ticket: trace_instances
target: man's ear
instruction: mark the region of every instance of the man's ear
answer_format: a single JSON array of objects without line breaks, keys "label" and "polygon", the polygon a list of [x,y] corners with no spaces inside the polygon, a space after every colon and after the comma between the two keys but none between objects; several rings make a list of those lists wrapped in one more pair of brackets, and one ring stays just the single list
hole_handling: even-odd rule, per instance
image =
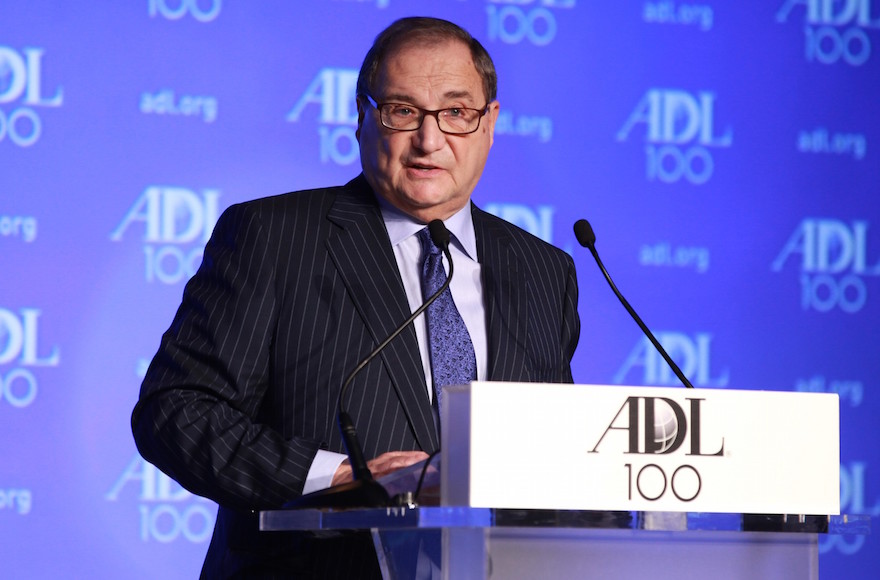
[{"label": "man's ear", "polygon": [[357,120],[357,126],[355,134],[356,138],[359,143],[360,133],[364,117],[366,112],[360,97],[356,97],[357,113],[358,111]]},{"label": "man's ear", "polygon": [[487,112],[485,121],[489,133],[490,141],[489,139],[490,148],[494,143],[494,131],[496,122],[498,118],[500,107],[499,102],[496,100],[489,104],[489,111]]}]

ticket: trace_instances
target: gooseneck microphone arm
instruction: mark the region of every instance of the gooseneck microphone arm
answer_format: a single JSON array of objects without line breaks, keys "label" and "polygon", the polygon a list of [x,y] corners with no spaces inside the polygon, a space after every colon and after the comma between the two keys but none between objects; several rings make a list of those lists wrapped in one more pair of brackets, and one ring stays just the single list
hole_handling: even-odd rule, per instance
[{"label": "gooseneck microphone arm", "polygon": [[428,230],[435,245],[443,251],[449,264],[449,272],[446,282],[423,304],[365,358],[359,363],[349,375],[343,385],[338,400],[338,421],[339,425],[352,469],[354,479],[372,481],[373,477],[368,467],[352,420],[344,406],[344,399],[356,375],[372,361],[384,348],[404,330],[436,300],[449,287],[453,273],[453,264],[449,248],[450,234],[441,220],[437,219],[428,224]]},{"label": "gooseneck microphone arm", "polygon": [[618,289],[603,264],[595,247],[596,236],[591,226],[587,220],[581,219],[574,224],[574,232],[579,243],[590,251],[599,267],[614,293],[627,311],[635,321],[682,383],[689,388],[695,388],[648,328]]},{"label": "gooseneck microphone arm", "polygon": [[300,497],[285,505],[289,508],[358,507],[382,507],[391,505],[391,501],[385,489],[375,481],[366,460],[352,419],[345,409],[346,396],[356,375],[364,368],[393,340],[435,301],[449,286],[453,273],[453,264],[448,246],[450,238],[449,233],[441,220],[434,220],[428,224],[429,233],[435,245],[442,249],[449,263],[449,271],[446,282],[422,305],[359,363],[347,377],[339,393],[337,419],[352,471],[353,481],[317,491]]}]

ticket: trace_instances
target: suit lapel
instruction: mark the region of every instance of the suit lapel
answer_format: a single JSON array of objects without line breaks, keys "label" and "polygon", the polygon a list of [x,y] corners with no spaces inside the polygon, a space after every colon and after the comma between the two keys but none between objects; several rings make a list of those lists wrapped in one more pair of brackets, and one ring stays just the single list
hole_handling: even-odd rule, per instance
[{"label": "suit lapel", "polygon": [[[364,321],[375,345],[385,340],[410,314],[405,291],[375,196],[361,175],[347,185],[345,191],[338,196],[328,214],[328,219],[340,227],[327,241],[327,248],[358,312]],[[429,451],[439,447],[415,332],[411,326],[384,349],[380,355],[421,448]]]},{"label": "suit lapel", "polygon": [[513,242],[508,232],[479,208],[472,206],[478,256],[481,268],[487,320],[487,334],[489,357],[488,379],[495,381],[527,381],[529,377],[527,362],[527,315],[525,295],[525,284],[519,270],[516,256],[511,246]]}]

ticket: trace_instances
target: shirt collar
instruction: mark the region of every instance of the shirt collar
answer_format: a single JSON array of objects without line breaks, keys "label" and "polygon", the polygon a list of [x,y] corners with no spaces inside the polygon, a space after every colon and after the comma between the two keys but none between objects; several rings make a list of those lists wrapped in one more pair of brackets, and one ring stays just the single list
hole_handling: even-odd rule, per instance
[{"label": "shirt collar", "polygon": [[[425,228],[426,226],[393,206],[381,196],[377,195],[382,215],[392,246],[396,245]],[[452,242],[472,260],[477,261],[476,243],[470,201],[466,205],[444,222],[451,235]]]}]

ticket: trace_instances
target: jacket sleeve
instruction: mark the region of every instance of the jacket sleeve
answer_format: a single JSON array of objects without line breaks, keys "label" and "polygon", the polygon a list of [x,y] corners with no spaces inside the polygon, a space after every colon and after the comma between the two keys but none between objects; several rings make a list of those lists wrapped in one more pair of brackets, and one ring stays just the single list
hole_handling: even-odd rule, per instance
[{"label": "jacket sleeve", "polygon": [[256,420],[270,382],[271,346],[276,319],[275,275],[269,239],[257,213],[244,204],[231,207],[222,215],[206,248],[202,265],[185,288],[183,300],[147,372],[132,417],[133,434],[140,454],[190,491],[229,507],[244,509],[276,506],[299,495],[319,443],[301,439],[285,440],[281,434]]}]

